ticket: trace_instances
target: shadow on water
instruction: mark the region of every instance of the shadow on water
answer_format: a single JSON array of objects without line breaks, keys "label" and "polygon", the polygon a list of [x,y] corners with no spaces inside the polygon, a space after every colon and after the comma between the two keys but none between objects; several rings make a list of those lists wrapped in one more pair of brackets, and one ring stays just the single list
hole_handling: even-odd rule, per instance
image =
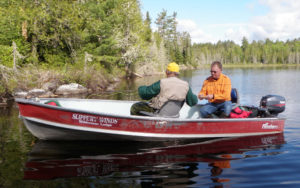
[{"label": "shadow on water", "polygon": [[[203,177],[210,181],[210,184],[226,182],[231,180],[227,178],[219,178],[224,169],[229,169],[231,161],[256,156],[248,155],[245,152],[279,148],[285,143],[283,133],[270,135],[254,136],[235,138],[222,138],[198,141],[196,142],[159,142],[157,143],[133,142],[58,142],[40,141],[35,144],[29,154],[28,159],[25,165],[24,175],[24,179],[29,180],[47,180],[61,178],[84,177],[101,177],[105,176],[109,179],[127,179],[138,179],[139,185],[149,186],[180,185],[191,185],[196,183],[192,178],[200,175],[197,172],[199,163],[206,164],[210,171],[210,176]],[[279,154],[270,152],[268,155],[274,155]]]}]

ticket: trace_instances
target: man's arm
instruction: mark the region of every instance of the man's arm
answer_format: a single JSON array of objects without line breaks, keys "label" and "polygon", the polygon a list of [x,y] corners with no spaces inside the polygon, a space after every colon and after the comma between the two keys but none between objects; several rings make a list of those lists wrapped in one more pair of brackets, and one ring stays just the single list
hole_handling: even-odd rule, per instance
[{"label": "man's arm", "polygon": [[160,81],[158,81],[149,86],[140,86],[138,89],[139,96],[144,100],[149,100],[154,97],[158,95],[160,92]]}]

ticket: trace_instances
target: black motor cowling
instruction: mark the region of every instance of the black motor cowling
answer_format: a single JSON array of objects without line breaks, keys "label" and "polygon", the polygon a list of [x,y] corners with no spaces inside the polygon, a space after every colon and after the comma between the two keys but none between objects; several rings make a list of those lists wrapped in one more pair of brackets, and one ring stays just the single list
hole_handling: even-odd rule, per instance
[{"label": "black motor cowling", "polygon": [[280,113],[284,111],[285,109],[286,101],[284,97],[277,95],[266,95],[261,98],[260,104],[260,108],[262,108],[266,110],[271,115],[275,116]]}]

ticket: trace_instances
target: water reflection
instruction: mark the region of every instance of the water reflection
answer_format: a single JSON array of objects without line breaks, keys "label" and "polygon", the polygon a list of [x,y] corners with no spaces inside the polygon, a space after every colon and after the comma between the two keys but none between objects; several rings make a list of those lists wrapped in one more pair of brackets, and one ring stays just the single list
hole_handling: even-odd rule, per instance
[{"label": "water reflection", "polygon": [[[279,134],[233,138],[213,139],[194,142],[161,142],[157,143],[127,142],[118,143],[108,142],[52,142],[40,141],[35,144],[29,154],[24,173],[24,179],[31,180],[43,180],[60,178],[83,177],[98,177],[110,175],[111,178],[128,179],[139,179],[136,181],[145,186],[157,186],[178,185],[182,184],[187,185],[196,185],[199,178],[211,185],[218,186],[225,182],[229,182],[230,179],[222,176],[223,171],[231,168],[231,161],[257,156],[247,154],[254,151],[265,150],[264,155],[276,155],[279,153],[267,152],[268,149],[280,148],[284,141],[283,133]],[[198,172],[204,169],[203,165],[210,170],[208,175],[202,178],[203,174]]]}]

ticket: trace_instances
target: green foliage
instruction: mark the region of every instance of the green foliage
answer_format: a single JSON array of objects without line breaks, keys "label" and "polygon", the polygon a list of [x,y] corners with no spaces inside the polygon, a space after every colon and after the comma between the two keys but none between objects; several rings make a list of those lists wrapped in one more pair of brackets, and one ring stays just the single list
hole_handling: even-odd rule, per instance
[{"label": "green foliage", "polygon": [[192,60],[191,39],[189,34],[185,32],[181,33],[177,31],[177,23],[176,18],[177,14],[175,11],[171,16],[167,15],[167,10],[163,10],[158,16],[155,23],[157,24],[158,30],[156,35],[155,36],[158,48],[159,47],[162,40],[167,51],[168,57],[170,61],[174,61],[180,64],[184,64],[188,65],[193,63]]},{"label": "green foliage", "polygon": [[6,89],[2,83],[0,83],[0,96],[4,94],[5,94],[6,90]]},{"label": "green foliage", "polygon": [[121,62],[120,61],[119,57],[107,56],[96,56],[95,59],[97,62],[101,62],[100,63],[108,72],[112,72],[114,66],[111,65],[115,65],[117,62]]},{"label": "green foliage", "polygon": [[154,32],[154,36],[156,43],[157,48],[160,48],[160,45],[162,41],[162,37],[160,36],[158,32]]},{"label": "green foliage", "polygon": [[146,18],[144,22],[145,28],[144,40],[148,42],[151,42],[152,40],[152,36],[151,23],[151,19],[148,11],[147,10],[146,17]]},{"label": "green foliage", "polygon": [[5,66],[8,67],[12,68],[13,66],[13,58],[12,54],[13,52],[13,48],[11,46],[1,45],[0,46],[0,64]]},{"label": "green foliage", "polygon": [[[62,66],[66,63],[75,63],[79,60],[82,60],[85,52],[97,56],[110,56],[111,59],[117,59],[120,61],[104,61],[112,67],[121,65],[124,54],[128,57],[127,51],[130,51],[132,46],[142,49],[145,41],[149,42],[149,34],[151,37],[150,23],[144,24],[140,12],[139,2],[136,0],[113,0],[101,1],[97,0],[77,1],[72,1],[66,0],[58,1],[46,0],[33,2],[28,0],[20,1],[3,0],[0,4],[0,45],[10,46],[14,40],[22,42],[16,42],[20,53],[27,57],[23,63],[46,63],[55,66]],[[7,53],[5,53],[6,59],[9,59]],[[135,56],[130,59],[134,60]]]},{"label": "green foliage", "polygon": [[2,65],[0,65],[0,96],[4,96],[8,94],[8,93],[12,93],[13,89],[16,87],[15,80],[16,82],[15,76],[16,72],[11,68],[8,68]]}]

